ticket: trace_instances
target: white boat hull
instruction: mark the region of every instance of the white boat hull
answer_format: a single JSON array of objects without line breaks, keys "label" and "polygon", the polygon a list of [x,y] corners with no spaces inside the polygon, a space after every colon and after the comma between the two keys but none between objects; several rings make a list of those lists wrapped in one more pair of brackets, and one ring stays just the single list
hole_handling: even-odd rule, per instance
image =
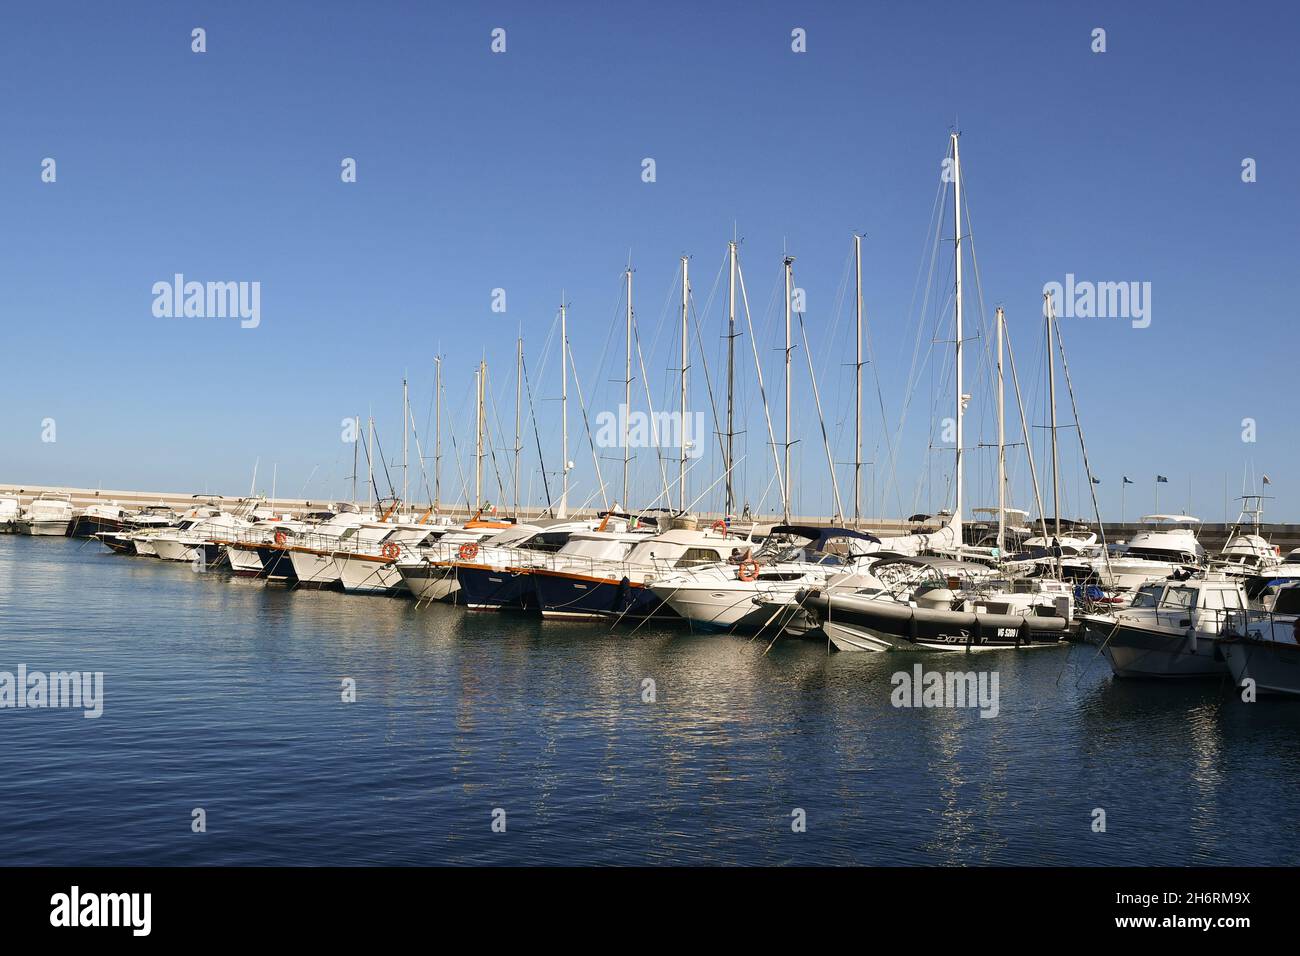
[{"label": "white boat hull", "polygon": [[235,544],[227,545],[226,553],[232,573],[243,576],[255,576],[263,572],[263,564],[259,552],[254,548]]},{"label": "white boat hull", "polygon": [[157,557],[165,560],[179,562],[193,562],[202,549],[202,542],[192,541],[176,538],[160,537],[153,540],[153,544]]},{"label": "white boat hull", "polygon": [[352,554],[336,554],[335,559],[343,589],[350,593],[383,594],[393,593],[403,587],[403,579],[395,563],[390,561],[384,562],[369,560],[364,556]]},{"label": "white boat hull", "polygon": [[1215,657],[1214,649],[1215,641],[1212,635],[1192,636],[1186,629],[1164,628],[1153,626],[1140,627],[1121,621],[1117,628],[1113,619],[1084,617],[1085,639],[1100,646],[1117,678],[1192,678],[1217,676],[1223,674],[1224,664]]},{"label": "white boat hull", "polygon": [[1236,686],[1240,688],[1248,680],[1253,681],[1256,691],[1300,696],[1300,646],[1283,642],[1233,639],[1219,642],[1218,647]]},{"label": "white boat hull", "polygon": [[26,533],[33,536],[65,536],[72,518],[59,518],[43,519],[29,519],[22,522]]},{"label": "white boat hull", "polygon": [[340,579],[339,570],[333,554],[295,548],[289,552],[299,587],[318,588],[328,588],[338,586]]},{"label": "white boat hull", "polygon": [[398,569],[407,588],[418,601],[450,600],[460,587],[454,568],[447,566],[434,566],[423,564],[399,566]]}]

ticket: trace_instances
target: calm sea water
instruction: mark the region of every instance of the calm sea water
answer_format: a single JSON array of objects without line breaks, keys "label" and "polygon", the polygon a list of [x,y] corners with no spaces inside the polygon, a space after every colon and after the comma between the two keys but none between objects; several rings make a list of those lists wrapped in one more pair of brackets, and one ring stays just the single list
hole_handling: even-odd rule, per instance
[{"label": "calm sea water", "polygon": [[[784,640],[765,656],[764,643],[673,628],[561,624],[395,599],[288,590],[153,560],[117,556],[82,541],[0,536],[0,669],[104,671],[104,714],[93,721],[72,710],[0,710],[0,864],[440,864],[444,863],[917,864],[1295,864],[1299,862],[1300,706],[1280,700],[1243,705],[1226,685],[1116,682],[1089,646],[979,656],[828,654],[822,643]],[[919,661],[929,669],[997,669],[1001,714],[984,720],[973,710],[911,710],[890,706],[890,675]],[[1093,808],[1106,810],[1107,833],[1092,832]],[[207,833],[191,832],[193,809],[206,811]],[[356,680],[357,702],[341,701],[341,683]],[[657,703],[641,701],[645,678],[656,681]],[[807,832],[791,832],[795,807],[806,812]],[[490,829],[496,808],[505,810],[506,833]]]}]

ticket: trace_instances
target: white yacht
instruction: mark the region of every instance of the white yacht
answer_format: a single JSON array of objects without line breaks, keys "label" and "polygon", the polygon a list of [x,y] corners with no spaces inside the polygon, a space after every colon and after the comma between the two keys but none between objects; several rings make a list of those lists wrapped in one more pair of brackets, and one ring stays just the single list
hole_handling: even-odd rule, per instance
[{"label": "white yacht", "polygon": [[1146,584],[1164,579],[1177,572],[1183,573],[1203,570],[1207,563],[1206,551],[1195,536],[1200,520],[1186,515],[1157,514],[1144,516],[1140,520],[1148,526],[1137,533],[1113,555],[1087,559],[1079,562],[1062,561],[1068,575],[1098,582],[1104,588],[1117,591],[1136,591]]},{"label": "white yacht", "polygon": [[66,494],[46,492],[42,494],[30,503],[17,522],[18,532],[31,535],[54,536],[65,536],[70,526],[74,512],[70,496]]},{"label": "white yacht", "polygon": [[734,549],[753,547],[753,538],[720,522],[703,530],[689,524],[659,532],[644,527],[633,531],[594,531],[576,534],[554,557],[530,570],[531,585],[543,617],[583,619],[610,617],[677,616],[649,587],[654,578],[702,566],[712,566],[726,561]]},{"label": "white yacht", "polygon": [[232,539],[252,525],[248,518],[227,512],[219,511],[213,515],[184,519],[177,527],[157,532],[149,540],[157,557],[167,561],[192,562],[201,557],[209,565],[215,561],[221,548],[217,542]]},{"label": "white yacht", "polygon": [[482,548],[472,544],[462,546],[447,560],[447,566],[455,576],[458,586],[456,601],[474,610],[530,609],[538,607],[538,597],[532,573],[537,568],[554,564],[566,550],[572,551],[578,540],[594,536],[614,541],[626,540],[618,546],[618,554],[624,554],[634,541],[646,539],[647,534],[626,533],[626,521],[608,516],[599,520],[576,521],[557,519],[541,521],[506,532],[485,542]]},{"label": "white yacht", "polygon": [[0,533],[15,533],[18,529],[18,524],[22,513],[20,497],[16,494],[1,494],[0,499]]},{"label": "white yacht", "polygon": [[724,562],[649,577],[646,583],[658,600],[694,625],[710,629],[749,630],[767,626],[780,606],[795,604],[799,592],[824,586],[829,579],[849,571],[864,570],[875,560],[874,553],[881,540],[871,535],[846,528],[781,525],[774,527],[757,552],[735,555]]},{"label": "white yacht", "polygon": [[1278,547],[1269,544],[1262,534],[1262,495],[1244,495],[1242,510],[1225,546],[1211,561],[1211,566],[1228,574],[1244,578],[1264,575],[1282,563]]},{"label": "white yacht", "polygon": [[[410,557],[424,548],[432,546],[451,529],[450,520],[443,518],[440,523],[431,525],[417,522],[377,522],[364,524],[355,541],[332,552],[342,588],[349,593],[392,594],[404,588],[403,576],[397,566],[398,560],[404,556]],[[378,537],[373,536],[375,531],[381,532]]]},{"label": "white yacht", "polygon": [[1127,608],[1108,614],[1087,614],[1082,617],[1083,638],[1102,649],[1117,677],[1197,677],[1222,675],[1225,666],[1214,652],[1214,643],[1234,616],[1241,617],[1248,606],[1240,580],[1227,575],[1211,572],[1196,578],[1148,583],[1140,588]]},{"label": "white yacht", "polygon": [[291,563],[296,586],[310,588],[341,588],[341,573],[335,557],[336,552],[362,547],[381,539],[392,524],[376,520],[374,513],[362,513],[358,510],[344,510],[304,534],[288,539],[284,545],[273,545],[287,550]]},{"label": "white yacht", "polygon": [[87,538],[103,533],[120,531],[124,526],[129,513],[114,501],[104,504],[93,504],[74,512],[73,520],[67,532],[68,536]]},{"label": "white yacht", "polygon": [[450,527],[430,545],[426,545],[417,552],[399,557],[395,565],[407,589],[417,601],[456,600],[461,589],[456,563],[461,557],[472,558],[477,556],[480,546],[508,546],[511,542],[525,540],[541,529],[535,524],[509,524],[503,529],[498,522],[470,521],[466,525]]}]

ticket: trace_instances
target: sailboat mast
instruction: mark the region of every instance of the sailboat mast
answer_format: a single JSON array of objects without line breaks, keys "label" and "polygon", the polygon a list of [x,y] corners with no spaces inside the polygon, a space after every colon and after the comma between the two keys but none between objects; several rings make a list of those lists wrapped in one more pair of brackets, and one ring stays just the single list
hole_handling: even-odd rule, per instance
[{"label": "sailboat mast", "polygon": [[996,367],[997,401],[998,455],[997,480],[998,484],[998,527],[996,544],[1000,561],[1004,557],[1006,545],[1006,472],[1005,439],[1004,376],[1003,370],[1004,340],[1004,310],[999,306],[996,311]]},{"label": "sailboat mast", "polygon": [[727,427],[725,464],[725,492],[724,521],[728,518],[734,509],[733,474],[734,452],[734,351],[736,300],[736,241],[729,241],[729,280],[728,284],[729,296],[727,357]]},{"label": "sailboat mast", "polygon": [[402,385],[403,389],[403,483],[402,509],[408,508],[409,492],[408,449],[409,419],[408,383],[404,376]]},{"label": "sailboat mast", "polygon": [[516,408],[515,423],[514,460],[514,513],[518,520],[520,501],[519,496],[520,480],[521,430],[523,352],[522,337],[518,337],[517,342]]},{"label": "sailboat mast", "polygon": [[351,500],[355,504],[357,500],[357,487],[359,456],[359,437],[355,433],[355,428],[359,427],[359,414],[354,419],[353,425],[354,429],[353,433],[354,455],[354,466],[352,478],[352,491]]},{"label": "sailboat mast", "polygon": [[435,427],[435,464],[434,487],[434,504],[435,510],[440,508],[441,439],[442,397],[442,357],[438,355],[435,359],[435,404],[436,408]]},{"label": "sailboat mast", "polygon": [[622,432],[622,442],[624,451],[622,485],[622,505],[625,510],[629,508],[629,476],[630,454],[629,436],[630,422],[630,391],[632,379],[632,322],[633,318],[632,295],[632,271],[630,267],[625,271],[626,285],[626,316],[625,329],[626,347],[624,408]]},{"label": "sailboat mast", "polygon": [[562,292],[562,301],[560,309],[561,327],[562,378],[561,408],[562,412],[562,458],[563,480],[559,513],[560,518],[568,518],[569,465],[568,448],[567,390],[568,368],[567,315]]},{"label": "sailboat mast", "polygon": [[680,448],[679,465],[679,510],[685,513],[687,506],[687,499],[685,482],[687,451],[687,372],[689,361],[688,326],[689,292],[689,258],[682,255],[681,342],[680,420],[679,427]]},{"label": "sailboat mast", "polygon": [[1059,460],[1057,434],[1057,415],[1055,391],[1054,330],[1054,302],[1050,292],[1045,294],[1045,308],[1047,343],[1048,389],[1050,416],[1050,430],[1053,484],[1054,532],[1058,547],[1061,534],[1061,521],[1059,497]]},{"label": "sailboat mast", "polygon": [[374,423],[373,416],[369,416],[368,429],[368,492],[369,506],[373,512],[374,504],[374,480],[373,457],[374,431]]},{"label": "sailboat mast", "polygon": [[483,438],[483,404],[485,363],[481,360],[475,374],[476,394],[476,424],[475,428],[476,440],[475,497],[475,510],[481,507],[482,503],[481,487],[482,483]]},{"label": "sailboat mast", "polygon": [[854,234],[855,279],[856,349],[855,374],[855,437],[854,484],[854,520],[855,526],[861,519],[860,491],[861,487],[862,447],[862,317],[863,304],[861,276],[861,236]]},{"label": "sailboat mast", "polygon": [[787,255],[784,259],[785,301],[785,333],[784,384],[785,388],[783,468],[784,492],[784,518],[788,524],[790,518],[790,491],[791,405],[792,389],[791,391],[792,317],[792,265],[795,258]]},{"label": "sailboat mast", "polygon": [[[955,295],[954,314],[955,338],[955,388],[956,394],[955,445],[955,488],[954,521],[959,529],[963,504],[963,426],[964,412],[962,284],[961,180],[959,153],[958,133],[954,131],[951,135],[953,166],[952,172],[954,185]],[[954,545],[960,550],[963,543],[959,535]]]}]

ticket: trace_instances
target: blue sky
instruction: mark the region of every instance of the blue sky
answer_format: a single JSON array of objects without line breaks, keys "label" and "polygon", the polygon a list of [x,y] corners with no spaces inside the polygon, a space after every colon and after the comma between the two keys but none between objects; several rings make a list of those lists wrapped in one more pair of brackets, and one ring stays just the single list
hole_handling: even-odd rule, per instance
[{"label": "blue sky", "polygon": [[[594,4],[166,4],[30,6],[9,11],[0,37],[3,369],[0,482],[241,493],[260,458],[259,489],[297,496],[346,495],[353,449],[339,440],[342,417],[374,414],[388,461],[400,458],[402,375],[428,455],[434,355],[444,355],[447,425],[462,450],[472,442],[472,374],[480,357],[489,363],[502,469],[513,439],[514,341],[522,329],[549,471],[559,468],[559,359],[552,328],[562,289],[570,306],[570,338],[590,416],[618,405],[622,390],[621,272],[632,255],[638,321],[653,402],[675,403],[677,258],[689,253],[704,356],[694,354],[693,407],[706,410],[701,365],[719,383],[724,289],[708,301],[735,228],[773,417],[781,431],[780,257],[788,249],[808,303],[805,318],[836,462],[852,460],[851,295],[842,296],[853,230],[864,231],[864,295],[876,361],[866,372],[870,513],[940,508],[952,455],[927,451],[952,403],[945,318],[952,243],[941,247],[929,282],[931,217],[949,130],[958,124],[979,285],[968,260],[966,306],[972,338],[1005,305],[1032,425],[1045,423],[1040,295],[1045,281],[1150,281],[1152,325],[1141,330],[1124,319],[1063,319],[1062,328],[1104,515],[1119,517],[1121,475],[1129,475],[1126,516],[1151,510],[1154,475],[1166,475],[1160,506],[1220,521],[1245,472],[1272,477],[1270,517],[1295,520],[1299,452],[1288,419],[1300,199],[1288,161],[1297,151],[1293,38],[1300,16],[1285,3],[1238,9],[1226,4]],[[261,323],[153,316],[151,286],[179,272],[194,280],[261,282]],[[777,506],[749,337],[738,340],[739,499]],[[795,511],[829,513],[830,483],[802,348],[795,353]],[[990,340],[971,338],[968,505],[992,504],[992,402],[980,356]],[[595,495],[594,471],[571,384],[572,504]],[[1072,432],[1062,432],[1066,513],[1091,510]],[[710,451],[690,473],[690,497],[716,508],[717,455]],[[631,500],[647,503],[661,488],[653,451],[638,453]],[[927,356],[900,430],[916,342]],[[451,499],[461,486],[448,437],[442,481]],[[1026,467],[1014,462],[1014,503],[1030,506]],[[541,497],[536,453],[527,453],[524,488]],[[600,463],[612,489],[621,484],[619,450]],[[356,158],[358,182],[340,182],[342,158]],[[191,53],[192,28],[207,30],[207,53]],[[791,29],[807,30],[807,53],[791,52]],[[493,27],[506,29],[506,53],[489,51]],[[57,183],[41,182],[43,158],[57,160]],[[1242,183],[1243,158],[1257,160],[1258,182]],[[506,289],[507,312],[491,311],[492,289]],[[1106,53],[1091,52],[1093,28],[1106,29]],[[1257,442],[1242,442],[1242,419],[1256,419]],[[882,435],[898,440],[892,479]],[[643,158],[656,160],[656,182],[641,181]],[[42,442],[43,419],[55,419],[57,442]],[[639,371],[633,405],[646,407]]]}]

